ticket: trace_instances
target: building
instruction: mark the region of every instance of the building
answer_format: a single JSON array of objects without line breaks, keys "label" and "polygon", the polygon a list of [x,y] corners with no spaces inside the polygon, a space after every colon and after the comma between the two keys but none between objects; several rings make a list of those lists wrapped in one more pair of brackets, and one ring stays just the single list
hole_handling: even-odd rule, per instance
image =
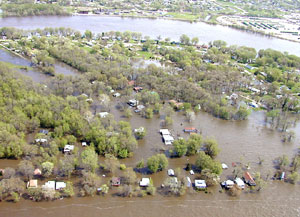
[{"label": "building", "polygon": [[236,177],[235,182],[239,188],[244,189],[245,188],[245,184],[243,180],[241,178],[237,178]]},{"label": "building", "polygon": [[56,182],[55,187],[56,190],[61,190],[65,188],[66,188],[66,183],[64,182]]},{"label": "building", "polygon": [[38,180],[31,180],[27,182],[27,188],[37,188],[38,186]]},{"label": "building", "polygon": [[132,106],[133,107],[137,106],[139,102],[138,100],[132,99],[128,101],[128,105]]},{"label": "building", "polygon": [[42,188],[47,189],[55,190],[55,181],[49,181],[45,183],[42,187]]},{"label": "building", "polygon": [[86,147],[87,145],[87,143],[85,142],[80,143],[82,144],[82,147]]},{"label": "building", "polygon": [[67,145],[69,144],[65,145],[64,149],[64,153],[69,153],[73,151],[74,149],[74,145]]},{"label": "building", "polygon": [[251,186],[256,186],[256,184],[254,180],[249,172],[245,172],[244,177],[243,176],[245,183],[246,183]]},{"label": "building", "polygon": [[105,118],[110,114],[107,112],[100,112],[99,114],[100,118]]},{"label": "building", "polygon": [[117,92],[118,93],[114,93],[113,96],[114,97],[120,97],[121,95],[121,94]]},{"label": "building", "polygon": [[49,131],[44,129],[42,129],[38,132],[46,135],[48,135]]},{"label": "building", "polygon": [[40,176],[42,173],[40,169],[36,168],[34,171],[34,175],[36,176]]},{"label": "building", "polygon": [[167,129],[160,129],[161,136],[162,135],[171,135],[170,131]]},{"label": "building", "polygon": [[166,146],[167,145],[172,145],[173,141],[174,143],[174,138],[170,135],[163,135],[163,140]]},{"label": "building", "polygon": [[205,180],[195,180],[195,187],[199,189],[205,189],[207,187],[206,184]]},{"label": "building", "polygon": [[150,183],[150,179],[148,178],[142,178],[142,179],[139,184],[141,187],[148,187]]},{"label": "building", "polygon": [[170,169],[167,171],[169,176],[174,176],[175,174],[174,170],[172,169]]},{"label": "building", "polygon": [[228,181],[224,181],[222,184],[222,186],[228,189],[233,187],[234,186],[234,182],[231,180],[226,180]]}]

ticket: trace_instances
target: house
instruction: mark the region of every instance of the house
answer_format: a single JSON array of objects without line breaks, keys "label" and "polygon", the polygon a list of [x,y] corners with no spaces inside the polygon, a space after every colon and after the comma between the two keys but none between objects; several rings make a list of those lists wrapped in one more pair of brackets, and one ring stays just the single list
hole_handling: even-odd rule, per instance
[{"label": "house", "polygon": [[246,183],[251,186],[256,186],[256,184],[254,180],[249,172],[245,172],[244,177],[243,176],[245,183]]},{"label": "house", "polygon": [[74,145],[67,145],[69,144],[65,145],[64,149],[64,153],[69,153],[74,150]]},{"label": "house", "polygon": [[61,190],[65,188],[66,188],[66,183],[64,182],[56,182],[55,189],[57,190]]},{"label": "house", "polygon": [[190,172],[190,175],[194,175],[194,171],[192,170],[188,171]]},{"label": "house", "polygon": [[139,184],[141,187],[148,187],[150,183],[150,179],[148,178],[142,178],[142,179]]},{"label": "house", "polygon": [[170,131],[167,129],[160,129],[161,136],[162,135],[171,135]]},{"label": "house", "polygon": [[192,127],[186,127],[185,129],[184,127],[184,132],[189,133],[197,133],[198,131],[196,128]]},{"label": "house", "polygon": [[44,138],[40,139],[35,139],[35,143],[47,143],[47,139],[42,139]]},{"label": "house", "polygon": [[85,142],[80,143],[82,144],[82,147],[86,147],[87,145],[87,143]]},{"label": "house", "polygon": [[232,180],[228,180],[223,182],[222,181],[222,186],[223,186],[228,189],[233,187],[234,186],[234,182]]},{"label": "house", "polygon": [[120,186],[121,182],[121,181],[120,177],[113,177],[111,181],[111,185],[114,186]]},{"label": "house", "polygon": [[187,179],[187,187],[191,187],[192,185],[192,183],[190,177],[186,177]]},{"label": "house", "polygon": [[128,101],[128,105],[132,106],[133,107],[137,106],[139,102],[138,100],[132,99]]},{"label": "house", "polygon": [[110,114],[107,112],[100,112],[99,114],[100,118],[105,118]]},{"label": "house", "polygon": [[166,146],[167,145],[171,145],[174,141],[174,140],[173,136],[169,135],[163,135],[163,140]]},{"label": "house", "polygon": [[49,181],[45,183],[42,187],[42,188],[47,189],[55,190],[55,181]]},{"label": "house", "polygon": [[243,180],[240,178],[236,178],[234,181],[237,185],[239,188],[244,189],[245,188],[245,184]]},{"label": "house", "polygon": [[120,97],[121,95],[121,94],[117,92],[113,94],[113,97]]},{"label": "house", "polygon": [[173,169],[170,169],[167,171],[169,176],[174,176],[175,174]]},{"label": "house", "polygon": [[27,188],[37,188],[38,186],[38,180],[31,180],[27,182]]},{"label": "house", "polygon": [[42,129],[38,132],[46,135],[48,135],[49,131],[47,130]]},{"label": "house", "polygon": [[195,180],[195,187],[199,189],[205,189],[207,187],[206,184],[205,180]]},{"label": "house", "polygon": [[36,168],[34,171],[34,175],[36,176],[40,176],[42,173],[40,169]]}]

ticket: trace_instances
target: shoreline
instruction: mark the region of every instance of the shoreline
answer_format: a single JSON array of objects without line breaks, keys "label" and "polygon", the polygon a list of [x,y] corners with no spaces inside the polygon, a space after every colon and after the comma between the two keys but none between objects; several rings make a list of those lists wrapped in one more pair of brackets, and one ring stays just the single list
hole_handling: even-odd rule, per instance
[{"label": "shoreline", "polygon": [[148,19],[161,19],[166,20],[177,21],[193,23],[204,23],[210,25],[218,25],[234,29],[246,32],[253,34],[257,34],[271,38],[276,38],[292,42],[300,43],[300,39],[299,41],[283,37],[277,35],[273,35],[262,32],[257,30],[258,31],[254,30],[246,29],[241,26],[231,25],[224,24],[222,23],[218,23],[214,24],[204,20],[190,20],[182,18],[161,17],[149,16],[145,16],[125,15],[117,15],[93,14],[82,14],[74,13],[70,15],[73,16],[91,16],[108,17],[112,17],[129,18]]}]

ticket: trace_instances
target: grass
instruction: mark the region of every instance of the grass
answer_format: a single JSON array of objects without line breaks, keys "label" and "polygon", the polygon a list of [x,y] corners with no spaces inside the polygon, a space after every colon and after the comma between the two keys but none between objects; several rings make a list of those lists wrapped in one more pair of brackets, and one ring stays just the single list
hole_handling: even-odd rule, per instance
[{"label": "grass", "polygon": [[199,19],[200,17],[199,15],[195,15],[190,13],[186,13],[174,12],[170,12],[166,15],[170,15],[174,18],[184,20],[193,21]]},{"label": "grass", "polygon": [[26,66],[17,65],[15,64],[3,61],[0,61],[2,63],[8,67],[8,68],[13,69],[23,69],[32,70],[32,67]]},{"label": "grass", "polygon": [[153,54],[149,52],[145,51],[137,51],[138,56],[141,56],[145,59],[149,59],[154,56],[153,55]]}]

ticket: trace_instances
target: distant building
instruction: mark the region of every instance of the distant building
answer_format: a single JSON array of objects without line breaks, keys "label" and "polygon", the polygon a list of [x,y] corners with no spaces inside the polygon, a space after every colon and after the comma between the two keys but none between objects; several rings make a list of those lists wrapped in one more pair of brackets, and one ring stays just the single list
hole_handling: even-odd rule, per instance
[{"label": "distant building", "polygon": [[148,178],[142,178],[142,179],[139,184],[141,187],[148,187],[150,183],[150,179]]},{"label": "distant building", "polygon": [[206,184],[205,180],[195,180],[195,187],[199,189],[205,189],[207,187]]}]

